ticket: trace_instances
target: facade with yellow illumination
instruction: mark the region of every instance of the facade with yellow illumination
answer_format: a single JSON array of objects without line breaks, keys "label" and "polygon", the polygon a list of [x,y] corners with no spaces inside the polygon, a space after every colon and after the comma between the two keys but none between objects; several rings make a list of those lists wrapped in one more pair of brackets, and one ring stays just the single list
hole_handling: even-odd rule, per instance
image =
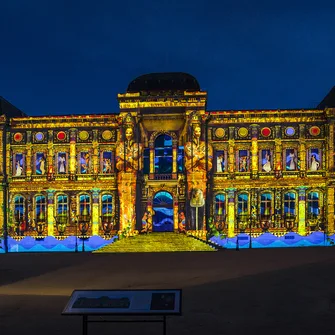
[{"label": "facade with yellow illumination", "polygon": [[109,235],[117,232],[129,235],[150,231],[188,231],[200,235],[213,228],[229,237],[248,231],[255,236],[268,232],[280,236],[288,232],[295,232],[304,237],[314,231],[321,231],[329,235],[334,233],[334,134],[335,108],[320,105],[317,109],[293,110],[226,110],[210,111],[206,109],[207,92],[203,91],[194,77],[181,73],[166,73],[140,76],[130,83],[126,92],[118,95],[119,113],[106,115],[33,116],[2,114],[1,121],[0,171],[2,179],[0,224],[3,231],[11,237],[34,236]]}]

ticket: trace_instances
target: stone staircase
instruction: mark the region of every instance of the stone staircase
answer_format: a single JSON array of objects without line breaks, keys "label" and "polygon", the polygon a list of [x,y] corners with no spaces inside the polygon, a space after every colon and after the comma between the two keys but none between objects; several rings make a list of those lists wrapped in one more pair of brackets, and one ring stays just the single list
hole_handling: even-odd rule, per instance
[{"label": "stone staircase", "polygon": [[180,252],[203,251],[216,251],[216,249],[204,242],[182,234],[170,232],[165,233],[163,232],[156,233],[142,234],[132,237],[122,239],[94,251],[96,253],[120,253],[143,252]]}]

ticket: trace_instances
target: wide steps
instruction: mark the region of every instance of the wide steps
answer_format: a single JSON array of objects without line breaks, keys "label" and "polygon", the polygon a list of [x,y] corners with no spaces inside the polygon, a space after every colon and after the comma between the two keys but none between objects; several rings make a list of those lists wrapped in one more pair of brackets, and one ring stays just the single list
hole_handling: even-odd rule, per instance
[{"label": "wide steps", "polygon": [[94,251],[98,253],[120,253],[143,252],[181,252],[204,251],[216,251],[216,249],[203,242],[192,237],[189,237],[183,234],[173,233],[160,233],[155,233],[143,234],[132,237],[124,238]]}]

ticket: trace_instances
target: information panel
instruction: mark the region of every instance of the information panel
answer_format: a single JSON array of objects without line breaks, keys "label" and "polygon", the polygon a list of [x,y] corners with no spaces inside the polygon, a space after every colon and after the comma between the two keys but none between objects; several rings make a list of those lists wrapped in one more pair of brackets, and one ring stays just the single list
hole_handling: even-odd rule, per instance
[{"label": "information panel", "polygon": [[181,315],[181,289],[175,290],[74,290],[67,305],[61,314],[66,315],[92,315],[96,314],[117,315]]}]

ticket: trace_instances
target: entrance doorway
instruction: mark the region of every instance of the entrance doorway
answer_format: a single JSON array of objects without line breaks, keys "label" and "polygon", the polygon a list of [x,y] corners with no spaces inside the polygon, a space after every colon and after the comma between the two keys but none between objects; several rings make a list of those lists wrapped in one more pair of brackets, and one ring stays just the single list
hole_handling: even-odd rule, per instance
[{"label": "entrance doorway", "polygon": [[155,214],[153,216],[153,232],[171,232],[174,230],[173,213],[173,199],[172,195],[168,192],[164,191],[160,191],[155,194],[153,201],[153,209]]}]

